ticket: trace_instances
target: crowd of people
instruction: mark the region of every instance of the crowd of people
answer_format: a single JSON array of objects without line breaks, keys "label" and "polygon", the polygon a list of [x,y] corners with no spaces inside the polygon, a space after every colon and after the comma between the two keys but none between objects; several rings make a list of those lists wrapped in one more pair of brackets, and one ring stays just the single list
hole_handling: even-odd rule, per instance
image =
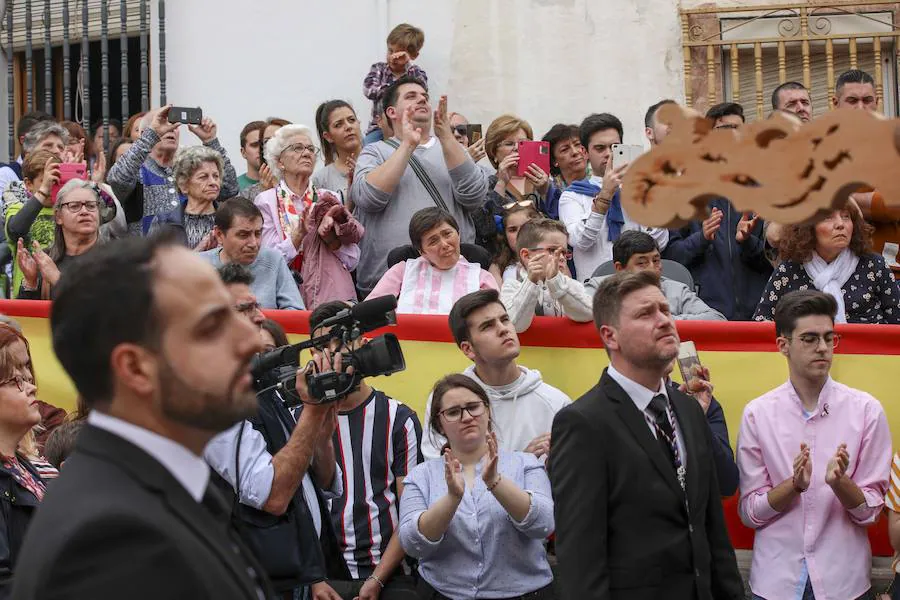
[{"label": "crowd of people", "polygon": [[[250,121],[239,134],[246,171],[239,176],[209,116],[188,128],[201,144],[181,146],[181,126],[164,106],[109,128],[109,147],[77,125],[33,111],[17,122],[22,157],[0,169],[9,298],[53,300],[53,347],[81,396],[72,416],[39,401],[28,343],[15,321],[0,322],[0,598],[175,597],[337,599],[471,598],[744,599],[744,588],[725,526],[721,499],[739,492],[739,516],[756,531],[750,585],[754,599],[873,598],[867,530],[887,508],[891,541],[900,550],[900,454],[891,468],[891,436],[879,400],[830,378],[837,323],[900,323],[900,291],[893,275],[898,213],[876,190],[860,189],[842,207],[801,225],[781,225],[735,209],[725,197],[710,200],[706,219],[676,230],[643,227],[625,214],[618,189],[629,165],[612,163],[612,147],[623,142],[623,122],[601,112],[548,130],[550,170],[521,162],[518,143],[536,138],[528,121],[511,114],[497,116],[482,136],[442,95],[433,107],[426,72],[414,63],[425,43],[422,31],[404,23],[389,33],[386,60],[373,65],[363,84],[373,110],[365,133],[353,106],[342,100],[325,101],[315,113],[315,129],[278,118]],[[296,373],[296,390],[274,385],[257,394],[250,387],[249,358],[288,343],[285,331],[263,309],[308,310],[311,336],[336,335],[335,319],[360,300],[395,295],[398,313],[447,315],[449,331],[471,367],[436,381],[422,416],[363,380],[332,404],[314,399],[305,375],[341,371],[342,355],[365,342],[337,337],[312,349],[312,360]],[[746,405],[735,450],[707,369],[698,367],[680,387],[669,378],[680,348],[675,320],[774,320],[777,346],[787,361],[790,381]],[[611,364],[576,403],[519,361],[519,337],[539,315],[595,324]],[[854,69],[836,79],[834,108],[878,109],[873,78]],[[790,81],[772,91],[772,108],[807,123],[813,116],[809,89]],[[723,102],[706,113],[714,128],[741,130],[743,107]],[[657,118],[665,99],[648,108],[644,125],[649,145],[663,144],[669,128]]]}]

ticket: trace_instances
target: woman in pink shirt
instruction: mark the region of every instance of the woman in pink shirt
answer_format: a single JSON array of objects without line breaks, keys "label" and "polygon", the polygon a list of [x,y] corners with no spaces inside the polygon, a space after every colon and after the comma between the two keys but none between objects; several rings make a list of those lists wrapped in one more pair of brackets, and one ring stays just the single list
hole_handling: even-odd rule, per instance
[{"label": "woman in pink shirt", "polygon": [[459,225],[453,216],[436,206],[418,211],[412,216],[409,226],[410,240],[420,255],[417,259],[403,261],[389,268],[367,298],[393,295],[398,298],[397,313],[416,314],[448,314],[453,305],[460,297],[480,289],[498,289],[497,283],[493,276],[477,264],[469,263],[460,253]]}]

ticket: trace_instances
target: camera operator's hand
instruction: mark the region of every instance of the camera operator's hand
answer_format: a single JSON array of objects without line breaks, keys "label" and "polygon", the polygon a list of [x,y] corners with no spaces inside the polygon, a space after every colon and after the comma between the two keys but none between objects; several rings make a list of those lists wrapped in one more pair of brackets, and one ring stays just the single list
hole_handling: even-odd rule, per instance
[{"label": "camera operator's hand", "polygon": [[342,600],[341,596],[325,581],[322,581],[311,585],[312,600]]},{"label": "camera operator's hand", "polygon": [[302,368],[297,370],[296,381],[296,392],[305,406],[303,410],[313,409],[317,414],[321,411],[322,417],[326,416],[331,404],[321,404],[319,400],[313,397],[310,393],[306,376],[331,372],[342,372],[342,355],[325,348],[319,353],[314,354],[312,359]]}]

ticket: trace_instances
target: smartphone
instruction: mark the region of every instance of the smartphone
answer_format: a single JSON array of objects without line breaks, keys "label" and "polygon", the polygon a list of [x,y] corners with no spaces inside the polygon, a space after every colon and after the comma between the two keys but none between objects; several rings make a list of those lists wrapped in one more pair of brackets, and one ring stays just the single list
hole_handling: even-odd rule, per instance
[{"label": "smartphone", "polygon": [[89,179],[87,175],[87,167],[85,163],[61,163],[59,166],[60,177],[58,182],[52,188],[50,194],[52,203],[55,204],[58,193],[61,188],[72,179],[81,179],[86,181]]},{"label": "smartphone", "polygon": [[530,165],[534,164],[541,168],[546,174],[550,174],[550,142],[523,140],[518,142],[518,149],[519,159],[517,169],[517,176],[524,177],[527,172]]},{"label": "smartphone", "polygon": [[686,385],[695,375],[691,373],[694,366],[700,367],[701,365],[695,345],[693,341],[687,341],[681,343],[679,347],[678,362],[683,381]]},{"label": "smartphone", "polygon": [[466,135],[470,146],[483,138],[482,130],[482,124],[466,124]]},{"label": "smartphone", "polygon": [[612,168],[614,169],[620,166],[631,162],[645,152],[643,146],[637,145],[613,144],[611,147],[611,152]]},{"label": "smartphone", "polygon": [[168,122],[173,123],[191,124],[198,125],[201,123],[203,116],[202,110],[199,106],[194,108],[188,107],[182,107],[172,106],[169,111],[168,116]]}]

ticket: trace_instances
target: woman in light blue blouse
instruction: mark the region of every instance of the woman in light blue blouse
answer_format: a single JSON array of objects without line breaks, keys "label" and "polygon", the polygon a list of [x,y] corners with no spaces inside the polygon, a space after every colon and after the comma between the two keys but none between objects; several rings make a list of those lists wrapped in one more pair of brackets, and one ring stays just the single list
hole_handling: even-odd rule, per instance
[{"label": "woman in light blue blouse", "polygon": [[490,430],[491,415],[489,398],[482,387],[465,375],[456,374],[443,377],[434,387],[430,422],[434,432],[447,437],[448,445],[442,458],[430,460],[415,467],[406,478],[400,506],[400,541],[406,553],[419,561],[420,599],[525,598],[538,600],[552,598],[552,575],[542,543],[554,530],[553,504],[548,476],[534,455],[521,452],[499,452],[495,435]]}]

